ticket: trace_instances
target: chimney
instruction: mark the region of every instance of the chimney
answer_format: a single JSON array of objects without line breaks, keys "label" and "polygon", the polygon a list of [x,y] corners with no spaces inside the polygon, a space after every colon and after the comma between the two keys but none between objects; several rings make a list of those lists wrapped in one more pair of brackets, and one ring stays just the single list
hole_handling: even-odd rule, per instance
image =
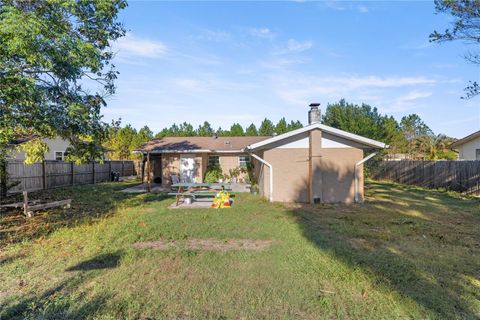
[{"label": "chimney", "polygon": [[312,103],[309,105],[310,109],[308,113],[308,121],[309,125],[322,122],[321,121],[321,114],[319,109],[320,103]]}]

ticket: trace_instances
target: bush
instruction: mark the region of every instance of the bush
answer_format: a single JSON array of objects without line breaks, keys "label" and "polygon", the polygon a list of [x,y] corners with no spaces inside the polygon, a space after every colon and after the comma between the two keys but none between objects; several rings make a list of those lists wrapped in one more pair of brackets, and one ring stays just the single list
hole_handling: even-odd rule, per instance
[{"label": "bush", "polygon": [[219,180],[224,178],[223,172],[219,166],[216,166],[212,167],[207,167],[206,173],[205,174],[204,181],[207,183],[211,183],[218,182]]}]

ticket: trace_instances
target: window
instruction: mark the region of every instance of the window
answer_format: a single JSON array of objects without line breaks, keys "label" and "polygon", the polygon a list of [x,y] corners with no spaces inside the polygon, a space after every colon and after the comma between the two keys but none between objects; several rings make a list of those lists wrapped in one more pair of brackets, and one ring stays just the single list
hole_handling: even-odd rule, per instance
[{"label": "window", "polygon": [[476,160],[480,160],[480,149],[476,149]]},{"label": "window", "polygon": [[58,161],[63,161],[64,159],[64,152],[60,151],[56,151],[54,152],[55,160]]},{"label": "window", "polygon": [[250,162],[250,156],[239,156],[239,166],[242,167],[247,167]]},{"label": "window", "polygon": [[220,166],[219,157],[218,155],[210,155],[208,158],[208,167],[218,167]]}]

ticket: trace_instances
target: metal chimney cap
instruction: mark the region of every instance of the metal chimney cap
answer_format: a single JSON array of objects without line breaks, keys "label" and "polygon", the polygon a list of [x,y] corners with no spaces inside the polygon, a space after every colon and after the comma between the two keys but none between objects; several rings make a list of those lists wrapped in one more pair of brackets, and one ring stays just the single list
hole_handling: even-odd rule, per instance
[{"label": "metal chimney cap", "polygon": [[310,105],[308,106],[312,107],[316,107],[320,106],[320,103],[310,103]]}]

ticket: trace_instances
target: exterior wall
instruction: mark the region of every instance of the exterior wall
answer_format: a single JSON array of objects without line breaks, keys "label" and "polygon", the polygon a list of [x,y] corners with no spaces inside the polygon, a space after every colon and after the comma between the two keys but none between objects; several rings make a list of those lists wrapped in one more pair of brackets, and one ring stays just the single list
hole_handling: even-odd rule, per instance
[{"label": "exterior wall", "polygon": [[[229,174],[229,170],[237,168],[239,165],[239,155],[249,155],[247,154],[212,154],[200,153],[195,155],[195,164],[196,168],[195,177],[195,182],[202,182],[208,166],[208,155],[219,155],[220,166],[224,174]],[[171,183],[170,179],[171,175],[180,175],[180,158],[181,154],[177,153],[175,154],[163,154],[161,158],[161,175],[160,172],[160,168],[158,165],[152,164],[154,172],[153,177],[162,176],[162,184],[167,185]],[[241,174],[238,178],[243,179],[247,177],[247,174]]]},{"label": "exterior wall", "polygon": [[202,163],[203,165],[203,155],[201,154],[195,154],[195,182],[199,183],[203,182],[203,178],[204,174]]},{"label": "exterior wall", "polygon": [[476,157],[476,149],[480,149],[480,137],[477,137],[477,138],[467,142],[462,145],[458,147],[459,155],[459,159],[462,160],[477,160]]},{"label": "exterior wall", "polygon": [[323,154],[322,153],[322,132],[318,129],[310,131],[309,144],[309,202],[314,204],[316,199],[320,202],[324,201],[322,192],[323,188],[323,174],[322,170],[317,169],[321,166]]},{"label": "exterior wall", "polygon": [[[43,139],[43,141],[47,144],[49,148],[48,152],[44,153],[44,159],[47,160],[55,160],[55,151],[60,151],[65,152],[66,150],[70,145],[69,141],[59,138],[55,138],[53,139]],[[12,150],[8,157],[10,159],[21,160],[25,160],[26,156],[24,151],[20,151]]]},{"label": "exterior wall", "polygon": [[171,183],[171,175],[178,175],[179,177],[180,171],[179,173],[180,161],[180,155],[178,154],[162,154],[161,162],[162,164],[162,184],[165,185],[170,185]]},{"label": "exterior wall", "polygon": [[[229,170],[232,170],[239,167],[240,165],[239,160],[239,156],[248,156],[248,154],[225,154],[221,153],[223,154],[217,154],[219,155],[219,159],[221,170],[222,168],[223,173],[229,175]],[[238,179],[243,180],[249,175],[245,173],[241,173],[238,178]]]},{"label": "exterior wall", "polygon": [[[265,150],[262,157],[273,166],[273,201],[286,202],[309,202],[309,149],[303,148],[275,148],[273,149]],[[269,167],[263,166],[262,184],[263,186],[262,194],[267,198],[270,192],[269,183]]]},{"label": "exterior wall", "polygon": [[[322,183],[321,196],[322,202],[329,203],[337,203],[339,202],[350,203],[354,202],[354,167],[356,162],[360,161],[363,157],[363,150],[354,148],[322,148],[321,153],[321,161],[315,165],[315,171],[320,172]],[[363,168],[359,167],[359,188],[360,200],[363,200]]]},{"label": "exterior wall", "polygon": [[[301,144],[295,144],[291,141],[287,141],[289,146],[298,146],[294,148],[284,148],[276,146],[274,148],[263,151],[263,158],[273,166],[273,201],[284,202],[291,202],[312,203],[314,198],[318,198],[322,203],[354,203],[354,164],[363,158],[363,150],[358,148],[359,144],[343,139],[334,137],[317,130],[310,132],[309,148],[300,148]],[[268,198],[269,192],[269,167],[263,166],[262,170],[259,175],[259,184],[261,194]],[[363,167],[359,167],[359,188],[360,200],[363,201]],[[327,148],[322,148],[322,143],[328,140],[336,143],[327,142]],[[297,137],[302,140],[306,137]]]}]

